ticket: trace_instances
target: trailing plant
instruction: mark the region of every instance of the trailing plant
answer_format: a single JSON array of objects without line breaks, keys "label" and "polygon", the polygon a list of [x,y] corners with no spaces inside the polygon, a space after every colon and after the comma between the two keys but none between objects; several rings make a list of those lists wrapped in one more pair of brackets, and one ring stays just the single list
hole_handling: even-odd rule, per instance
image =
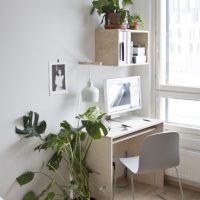
[{"label": "trailing plant", "polygon": [[135,0],[122,0],[122,5],[120,6],[119,0],[93,0],[92,5],[91,15],[95,10],[96,10],[100,17],[103,13],[102,21],[101,22],[102,24],[105,18],[105,23],[107,26],[108,22],[108,13],[120,13],[120,22],[122,25],[125,20],[126,16],[129,12],[126,8],[128,7],[126,6],[133,4],[133,1]]},{"label": "trailing plant", "polygon": [[[66,200],[72,199],[83,200],[90,200],[90,191],[88,179],[89,179],[89,173],[93,171],[87,165],[86,159],[93,140],[99,139],[103,136],[107,135],[108,130],[104,123],[104,115],[105,115],[99,107],[89,107],[85,113],[81,114],[76,117],[80,124],[76,129],[66,121],[61,122],[60,126],[60,130],[58,134],[51,133],[47,135],[44,139],[40,136],[41,144],[34,149],[39,151],[52,149],[54,153],[51,157],[48,162],[44,164],[41,170],[37,172],[28,171],[19,176],[16,180],[21,186],[26,184],[30,182],[34,179],[35,175],[40,175],[44,176],[48,178],[49,182],[46,186],[46,188],[42,190],[40,194],[35,194],[32,190],[25,194],[23,200],[38,200],[42,199],[49,200],[59,199]],[[70,179],[65,180],[61,174],[60,176],[59,170],[60,162],[63,160],[66,164],[66,169],[70,175]],[[59,181],[58,181],[43,170],[46,168],[54,172],[59,176]],[[37,137],[41,134],[36,129],[36,134],[29,134],[29,137]],[[101,191],[105,191],[105,187],[100,187]],[[54,192],[56,187],[59,193]],[[20,133],[17,130],[16,133]]]}]

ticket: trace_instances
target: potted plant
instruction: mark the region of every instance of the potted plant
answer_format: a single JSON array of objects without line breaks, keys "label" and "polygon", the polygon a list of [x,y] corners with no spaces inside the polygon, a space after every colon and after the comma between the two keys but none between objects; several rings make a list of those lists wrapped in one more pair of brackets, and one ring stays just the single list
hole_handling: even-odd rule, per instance
[{"label": "potted plant", "polygon": [[[52,149],[54,153],[46,164],[44,164],[41,170],[36,172],[28,171],[16,178],[17,182],[22,186],[32,181],[35,175],[41,175],[46,177],[49,181],[45,188],[44,187],[40,194],[35,194],[32,190],[25,194],[23,200],[38,200],[42,199],[49,200],[59,199],[66,200],[74,199],[79,200],[87,200],[94,199],[90,197],[89,178],[89,173],[93,171],[87,165],[86,158],[93,140],[98,139],[107,134],[108,130],[104,123],[104,115],[105,115],[99,107],[91,107],[83,114],[79,114],[76,118],[82,124],[75,128],[66,121],[63,121],[60,125],[60,130],[58,134],[50,133],[44,138],[40,135],[45,132],[46,126],[46,122],[44,121],[38,123],[39,115],[36,113],[31,111],[25,116],[23,118],[24,129],[22,130],[16,128],[16,133],[24,135],[26,138],[33,137],[37,137],[41,140],[41,144],[34,149],[39,151]],[[66,163],[66,171],[69,172],[69,178],[65,181],[59,172],[59,167],[62,160]],[[58,175],[60,182],[45,171],[45,168],[54,172]],[[105,186],[102,186],[101,191],[105,190]],[[54,192],[56,187],[59,193]]]},{"label": "potted plant", "polygon": [[128,5],[133,4],[133,0],[122,0],[122,5],[120,6],[119,0],[93,0],[92,4],[93,6],[92,11],[91,9],[91,14],[93,13],[96,8],[98,14],[101,15],[103,15],[101,23],[103,23],[103,22],[105,18],[105,28],[127,28],[126,19],[127,16],[129,12],[126,8]]},{"label": "potted plant", "polygon": [[143,27],[144,25],[144,23],[140,15],[138,14],[132,14],[134,15],[130,15],[128,16],[129,28],[136,30],[140,29],[139,28],[139,27]]}]

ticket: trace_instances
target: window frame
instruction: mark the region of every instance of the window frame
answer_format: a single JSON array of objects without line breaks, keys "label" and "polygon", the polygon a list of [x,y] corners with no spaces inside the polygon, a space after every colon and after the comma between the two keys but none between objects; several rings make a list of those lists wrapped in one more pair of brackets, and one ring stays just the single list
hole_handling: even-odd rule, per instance
[{"label": "window frame", "polygon": [[[167,32],[165,33],[161,31],[162,27],[162,26],[159,25],[163,22],[161,20],[163,15],[167,14],[163,12],[162,11],[163,1],[157,0],[155,0],[155,35],[153,35],[153,38],[155,42],[155,47],[157,47],[153,50],[154,54],[155,77],[155,91],[156,95],[155,100],[155,116],[160,119],[160,112],[161,106],[160,102],[162,97],[167,97],[183,99],[190,100],[199,100],[200,102],[200,87],[189,87],[173,85],[167,84],[167,79],[165,84],[162,83],[162,70],[161,66],[162,62],[166,62],[167,58],[167,54],[166,52],[166,57],[162,58],[163,52],[164,51],[169,51],[167,50],[162,50],[162,42],[160,41],[166,41],[167,39]],[[172,129],[187,134],[200,136],[200,128],[183,125],[179,124],[181,125],[170,123],[165,123],[165,128],[168,130]],[[166,72],[170,68],[166,66]],[[169,70],[167,74],[168,76],[169,74]],[[168,0],[166,0],[167,3]],[[168,78],[167,76],[166,79]]]}]

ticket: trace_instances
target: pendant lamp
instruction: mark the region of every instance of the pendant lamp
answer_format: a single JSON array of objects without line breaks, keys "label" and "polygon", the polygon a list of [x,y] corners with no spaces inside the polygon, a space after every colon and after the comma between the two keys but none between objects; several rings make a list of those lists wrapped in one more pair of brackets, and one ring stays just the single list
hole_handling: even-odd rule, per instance
[{"label": "pendant lamp", "polygon": [[87,86],[85,89],[84,87],[81,93],[82,99],[83,102],[98,102],[99,100],[99,92],[98,88],[96,88],[93,84],[92,80],[89,77],[89,80],[87,82]]}]

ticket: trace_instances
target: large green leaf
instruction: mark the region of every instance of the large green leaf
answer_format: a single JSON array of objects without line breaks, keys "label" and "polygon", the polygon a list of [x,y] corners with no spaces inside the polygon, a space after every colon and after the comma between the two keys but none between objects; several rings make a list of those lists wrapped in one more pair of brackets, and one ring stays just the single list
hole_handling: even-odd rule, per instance
[{"label": "large green leaf", "polygon": [[45,121],[41,121],[38,125],[34,125],[35,127],[36,132],[40,134],[44,133],[46,128],[46,122]]},{"label": "large green leaf", "polygon": [[85,119],[91,121],[93,121],[97,119],[97,117],[103,113],[101,109],[99,108],[101,107],[95,106],[91,107],[89,107],[86,111],[85,113],[79,115],[79,119]]},{"label": "large green leaf", "polygon": [[34,148],[34,150],[38,150],[40,151],[42,149],[47,150],[49,148],[54,148],[56,145],[58,136],[56,134],[50,133],[45,139],[45,141],[41,144]]},{"label": "large green leaf", "polygon": [[67,121],[64,121],[60,123],[60,126],[64,128],[65,130],[69,130],[70,131],[72,127],[71,126]]},{"label": "large green leaf", "polygon": [[36,136],[34,137],[39,137],[40,135],[41,134],[45,132],[46,128],[46,122],[44,121],[40,121],[42,122],[38,123],[39,118],[39,114],[35,112],[31,111],[27,114],[28,115],[23,116],[23,121],[24,129],[22,130],[16,127],[15,130],[16,133],[19,134],[25,135],[25,138],[31,137]]},{"label": "large green leaf", "polygon": [[47,198],[46,196],[45,200],[53,200],[55,196],[55,193],[53,192],[49,192],[51,193],[48,193]]},{"label": "large green leaf", "polygon": [[95,123],[91,124],[90,130],[88,132],[92,137],[94,139],[100,139],[101,137],[101,133],[99,125],[96,121]]},{"label": "large green leaf", "polygon": [[39,198],[33,193],[35,192],[29,191],[28,194],[27,192],[23,198],[23,200],[39,200]]},{"label": "large green leaf", "polygon": [[57,153],[59,152],[55,152],[48,162],[48,166],[49,170],[53,170],[54,172],[54,170],[59,168],[60,163],[62,159],[62,153],[61,152]]},{"label": "large green leaf", "polygon": [[83,126],[86,130],[89,135],[94,139],[100,139],[102,135],[103,136],[107,135],[108,131],[108,130],[105,124],[103,123],[104,119],[105,113],[103,113],[101,109],[98,107],[94,106],[87,109],[87,110],[84,114],[80,115],[79,116],[79,120],[80,118]]},{"label": "large green leaf", "polygon": [[23,122],[24,128],[30,127],[29,126],[29,117],[27,116],[23,116]]},{"label": "large green leaf", "polygon": [[103,119],[106,114],[107,113],[104,113],[100,114],[97,118],[97,120],[99,120]]},{"label": "large green leaf", "polygon": [[125,20],[126,16],[128,12],[129,11],[125,10],[121,9],[120,12],[120,24],[123,24]]},{"label": "large green leaf", "polygon": [[105,136],[108,134],[108,129],[105,124],[101,121],[99,123],[99,127],[102,131],[104,137]]},{"label": "large green leaf", "polygon": [[34,173],[30,171],[29,171],[27,172],[26,172],[18,177],[17,176],[16,180],[21,186],[26,184],[33,180],[34,176]]},{"label": "large green leaf", "polygon": [[134,3],[134,0],[124,0],[122,1],[123,7],[125,7]]}]

